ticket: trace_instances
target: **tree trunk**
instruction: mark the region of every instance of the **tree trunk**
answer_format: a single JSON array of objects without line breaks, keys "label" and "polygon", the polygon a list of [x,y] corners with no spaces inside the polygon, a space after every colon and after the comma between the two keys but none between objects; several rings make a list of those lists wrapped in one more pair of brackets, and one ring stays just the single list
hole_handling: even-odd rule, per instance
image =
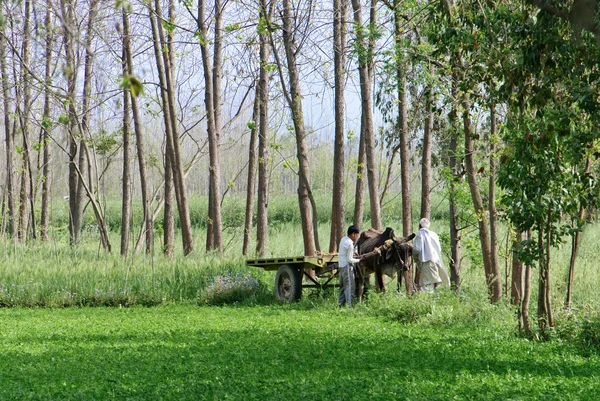
[{"label": "tree trunk", "polygon": [[500,300],[502,292],[501,278],[498,270],[494,270],[491,261],[491,246],[488,221],[489,219],[488,213],[485,209],[483,204],[476,177],[476,170],[474,160],[474,156],[473,129],[470,116],[470,104],[467,92],[462,94],[463,117],[465,144],[465,167],[473,204],[478,219],[479,233],[484,267],[489,294],[491,302],[495,303]]},{"label": "tree trunk", "polygon": [[249,250],[253,226],[255,191],[257,152],[256,151],[256,145],[258,134],[258,126],[257,121],[259,117],[260,102],[259,98],[258,89],[259,82],[257,82],[257,89],[255,95],[250,133],[250,137],[248,157],[247,177],[246,200],[242,254],[242,255],[246,256]]},{"label": "tree trunk", "polygon": [[[131,220],[131,146],[130,142],[131,136],[131,125],[130,116],[131,110],[128,91],[124,88],[123,93],[123,157],[122,200],[121,233],[120,254],[127,257],[129,250],[129,244]],[[127,75],[127,65],[125,48],[122,49],[122,64],[123,76]]]},{"label": "tree trunk", "polygon": [[50,108],[50,93],[51,95],[50,85],[52,78],[52,52],[54,35],[53,20],[51,9],[51,4],[47,0],[45,22],[46,27],[45,50],[45,78],[46,86],[44,89],[44,107],[42,123],[42,141],[43,151],[42,174],[41,212],[40,227],[40,238],[43,242],[48,240],[48,230],[50,222],[50,201],[51,195],[50,191],[51,177],[51,173],[50,164],[51,160],[50,143],[50,129],[51,125]]},{"label": "tree trunk", "polygon": [[[522,298],[519,309],[519,330],[529,335],[531,333],[531,329],[529,317],[529,309],[531,294],[531,268],[530,264],[525,266],[524,274],[523,293]],[[531,239],[531,230],[527,235],[528,239]]]},{"label": "tree trunk", "polygon": [[462,181],[463,173],[457,160],[458,148],[458,135],[459,131],[458,124],[458,113],[457,109],[458,103],[458,84],[456,74],[452,75],[452,107],[449,116],[451,131],[448,154],[448,166],[452,174],[448,187],[449,197],[449,216],[450,222],[449,226],[450,242],[450,278],[452,287],[456,292],[460,292],[461,282],[461,244],[460,239],[459,214],[457,196],[456,183]]},{"label": "tree trunk", "polygon": [[308,159],[308,150],[302,105],[302,100],[299,77],[296,61],[296,53],[297,49],[295,41],[293,37],[293,20],[291,0],[283,0],[283,37],[288,69],[290,90],[288,96],[289,105],[291,109],[296,139],[297,157],[299,163],[298,172],[299,177],[298,186],[298,198],[302,225],[304,248],[304,255],[315,255],[317,250],[317,239],[315,236],[316,229],[313,218],[317,216],[310,207],[315,205],[311,202],[310,173],[310,169]]},{"label": "tree trunk", "polygon": [[0,30],[2,33],[0,36],[0,68],[2,92],[4,123],[6,154],[6,158],[5,162],[6,172],[5,178],[6,182],[5,186],[6,196],[6,223],[8,231],[14,241],[17,237],[17,227],[15,215],[16,207],[15,197],[14,166],[13,162],[14,158],[14,135],[11,129],[11,122],[13,119],[11,115],[9,84],[7,70],[6,59],[9,53],[6,48],[6,38],[4,34],[5,25],[0,24]]},{"label": "tree trunk", "polygon": [[[175,187],[175,194],[180,221],[182,236],[182,242],[184,255],[188,255],[194,249],[192,229],[187,196],[187,189],[177,126],[175,87],[175,52],[172,44],[173,38],[173,32],[170,32],[167,40],[165,40],[162,23],[158,23],[157,26],[161,42],[167,46],[168,51],[163,53],[163,57],[168,98],[168,112],[170,121],[171,135],[167,135],[167,150],[170,155],[170,160],[173,173],[173,179]],[[175,19],[175,4],[173,0],[169,0],[169,20],[174,23]],[[160,11],[160,1],[155,1],[157,15],[163,15]]]},{"label": "tree trunk", "polygon": [[344,192],[345,182],[344,178],[345,172],[345,143],[344,118],[345,114],[344,101],[346,72],[345,68],[346,58],[346,30],[347,0],[334,0],[334,4],[333,17],[334,21],[333,28],[333,40],[335,80],[334,94],[335,136],[333,160],[333,182],[331,227],[329,249],[330,254],[336,252],[340,240],[345,234],[345,201]]},{"label": "tree trunk", "polygon": [[523,233],[516,233],[515,237],[512,243],[512,268],[511,283],[512,281],[511,290],[511,304],[516,305],[520,305],[522,298],[524,295],[524,267],[523,263],[519,260],[517,252],[518,248],[523,237]]},{"label": "tree trunk", "polygon": [[[496,182],[497,158],[497,143],[496,120],[496,106],[493,101],[490,106],[490,138],[489,169],[490,171],[488,185],[489,190],[488,192],[489,202],[488,207],[489,213],[490,235],[490,247],[491,251],[490,258],[490,267],[492,274],[496,275],[500,283],[499,294],[497,294],[499,300],[501,296],[502,288],[500,280],[500,268],[498,256],[497,219],[495,188]],[[499,291],[495,287],[495,291]]]},{"label": "tree trunk", "polygon": [[[136,139],[142,198],[144,219],[146,244],[146,252],[153,253],[154,240],[153,223],[153,219],[150,196],[148,190],[147,168],[146,166],[144,136],[142,122],[140,116],[139,107],[137,98],[130,89],[129,93],[131,101]],[[134,75],[133,62],[133,58],[131,50],[130,38],[129,17],[126,7],[123,7],[123,30],[124,34],[123,39],[127,63],[127,70],[130,80]]]},{"label": "tree trunk", "polygon": [[[91,175],[92,167],[87,157],[88,148],[84,137],[91,138],[89,126],[90,114],[90,100],[92,88],[92,77],[94,66],[94,53],[92,49],[93,43],[94,22],[95,22],[98,9],[99,0],[91,0],[86,29],[86,34],[84,46],[85,50],[84,69],[84,82],[82,98],[81,125],[79,129],[80,136],[79,147],[79,157],[78,166],[80,180],[83,181],[87,180],[87,186],[84,182],[80,182],[77,188],[77,203],[78,211],[76,214],[78,220],[76,224],[82,228],[85,200],[86,194],[90,199],[95,196],[93,192],[87,194],[85,187],[92,191],[94,187]],[[102,231],[106,229],[101,227],[101,219],[97,224]]]},{"label": "tree trunk", "polygon": [[426,98],[425,108],[426,116],[423,139],[423,153],[422,157],[421,184],[421,218],[430,218],[431,206],[431,166],[432,146],[434,122],[432,91],[431,88],[427,88],[425,96]]},{"label": "tree trunk", "polygon": [[[23,154],[21,173],[21,183],[19,201],[19,221],[18,238],[22,241],[26,240],[29,226],[28,205],[32,194],[30,190],[31,178],[31,171],[29,161],[29,117],[31,101],[31,92],[29,72],[30,68],[30,47],[29,43],[30,39],[31,6],[31,0],[26,0],[24,3],[25,7],[24,18],[22,47],[20,60],[21,62],[21,84],[23,96],[23,104],[21,109],[19,97],[17,94],[17,107],[20,112],[18,113],[22,136]],[[33,214],[33,207],[31,210]]]},{"label": "tree trunk", "polygon": [[68,123],[67,127],[68,135],[69,169],[68,181],[69,185],[69,223],[70,243],[74,246],[78,245],[80,236],[81,228],[77,198],[79,182],[79,177],[77,173],[77,154],[79,146],[78,142],[76,101],[77,69],[75,55],[75,38],[72,36],[76,25],[73,9],[74,6],[72,0],[61,0],[61,19],[63,26],[63,31],[65,51],[65,64],[64,71],[67,82],[67,89],[66,98],[68,118]]},{"label": "tree trunk", "polygon": [[149,14],[153,37],[154,54],[160,86],[160,93],[165,129],[164,181],[164,198],[163,221],[163,251],[165,255],[172,257],[174,253],[174,237],[175,233],[173,196],[175,196],[174,179],[174,169],[172,158],[174,154],[173,145],[174,144],[172,127],[170,115],[168,87],[165,69],[163,62],[163,51],[165,44],[164,32],[161,36],[158,28],[163,18],[160,9],[160,3],[157,4],[156,10],[152,10],[152,4],[148,2]]},{"label": "tree trunk", "polygon": [[[580,205],[578,219],[577,224],[577,228],[578,228],[572,236],[572,244],[568,278],[566,299],[565,302],[565,308],[570,308],[572,300],[572,290],[574,278],[574,271],[581,231],[579,229],[579,225],[583,224],[584,215],[585,209],[583,203]],[[590,171],[591,161],[589,156],[586,160],[585,174],[589,174]]]},{"label": "tree trunk", "polygon": [[[258,177],[257,200],[257,234],[256,253],[262,257],[266,255],[268,236],[268,167],[268,133],[269,121],[268,106],[269,96],[268,92],[269,84],[269,74],[266,68],[269,62],[270,44],[268,29],[263,28],[259,32],[260,50],[259,48],[260,66],[260,71],[259,82],[257,90],[259,102],[258,136]],[[274,6],[274,1],[261,0],[261,6],[260,13],[265,24],[270,25]]]},{"label": "tree trunk", "polygon": [[[382,227],[381,218],[381,211],[379,201],[379,174],[376,156],[372,108],[372,95],[371,91],[372,83],[372,75],[370,72],[370,67],[373,62],[373,50],[369,45],[363,32],[364,28],[362,20],[362,8],[359,0],[352,0],[355,29],[357,30],[357,41],[364,54],[359,60],[359,74],[361,93],[361,136],[364,137],[364,147],[366,155],[366,166],[369,189],[370,208],[371,214],[371,226],[379,231]],[[372,0],[371,5],[371,22],[375,24],[374,15],[376,0]]]},{"label": "tree trunk", "polygon": [[363,222],[364,208],[365,167],[366,163],[365,140],[364,135],[360,135],[359,143],[357,168],[356,175],[355,200],[353,220],[353,225],[359,228],[362,227]]},{"label": "tree trunk", "polygon": [[209,198],[206,245],[206,251],[215,250],[222,252],[222,244],[221,235],[222,225],[220,211],[220,109],[220,95],[221,38],[223,26],[222,9],[221,0],[216,0],[214,4],[215,15],[214,13],[215,28],[213,61],[211,62],[210,53],[208,45],[208,30],[206,23],[205,0],[199,0],[198,5],[198,17],[197,22],[198,30],[203,38],[200,42],[205,82],[205,105],[207,117],[207,126],[210,164],[209,171]]}]

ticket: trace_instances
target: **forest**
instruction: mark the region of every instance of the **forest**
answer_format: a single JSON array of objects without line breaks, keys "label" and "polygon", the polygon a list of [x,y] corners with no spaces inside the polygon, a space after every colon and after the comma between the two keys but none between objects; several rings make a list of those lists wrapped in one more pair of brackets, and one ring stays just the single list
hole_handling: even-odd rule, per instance
[{"label": "forest", "polygon": [[[553,252],[562,244],[571,244],[563,308],[570,308],[581,231],[597,218],[600,103],[598,92],[600,31],[597,0],[409,0],[213,0],[116,0],[1,0],[0,5],[0,69],[4,146],[0,154],[2,210],[0,233],[5,246],[63,242],[75,250],[91,232],[100,249],[129,259],[137,255],[210,255],[218,260],[226,254],[268,256],[270,229],[275,221],[273,206],[281,198],[294,203],[298,235],[286,240],[302,242],[304,256],[335,251],[349,224],[383,230],[393,220],[397,234],[409,236],[422,216],[443,221],[453,290],[461,291],[464,241],[475,238],[470,257],[481,271],[490,303],[506,300],[517,307],[520,331],[532,331],[529,314],[532,289],[537,289],[537,325],[542,334],[554,326],[552,283]],[[232,219],[225,211],[233,204],[242,206]]]}]

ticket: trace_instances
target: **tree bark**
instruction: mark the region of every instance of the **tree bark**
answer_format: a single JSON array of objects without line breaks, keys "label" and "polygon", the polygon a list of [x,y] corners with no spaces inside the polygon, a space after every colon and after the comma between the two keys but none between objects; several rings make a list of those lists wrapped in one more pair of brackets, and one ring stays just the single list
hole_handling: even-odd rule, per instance
[{"label": "tree bark", "polygon": [[[129,245],[131,218],[131,147],[130,141],[131,137],[131,123],[130,118],[131,108],[127,89],[123,89],[123,96],[123,175],[122,182],[121,231],[120,254],[127,257],[129,250]],[[125,48],[122,49],[122,67],[123,75],[127,75],[127,65]]]},{"label": "tree bark", "polygon": [[450,273],[451,285],[456,292],[460,292],[461,284],[461,248],[458,205],[457,196],[456,183],[462,181],[463,177],[459,162],[457,161],[458,149],[458,136],[459,130],[457,105],[458,107],[458,83],[456,74],[452,74],[452,107],[449,116],[451,133],[448,148],[448,166],[452,174],[449,184],[449,215],[450,251],[451,255],[450,260]]},{"label": "tree bark", "polygon": [[43,242],[48,240],[48,231],[50,223],[50,203],[51,195],[50,191],[51,177],[51,172],[50,165],[51,161],[50,142],[50,128],[51,124],[50,115],[50,95],[51,93],[50,86],[52,78],[52,52],[54,35],[53,20],[50,1],[46,1],[46,8],[45,24],[46,28],[45,49],[45,81],[46,85],[44,89],[44,107],[42,123],[42,141],[43,151],[42,174],[41,212],[40,225],[40,238]]},{"label": "tree bark", "polygon": [[359,141],[358,159],[356,175],[355,200],[353,220],[353,225],[361,229],[363,222],[364,209],[365,179],[366,154],[365,152],[365,138],[361,133]]},{"label": "tree bark", "polygon": [[[574,277],[574,271],[577,254],[578,250],[581,231],[578,229],[572,236],[572,243],[571,254],[570,258],[568,279],[567,286],[567,291],[565,303],[565,308],[570,308],[572,301],[572,292]],[[585,209],[583,203],[580,206],[577,224],[579,225],[583,223]],[[589,174],[590,171],[591,161],[589,156],[586,160],[585,174]]]},{"label": "tree bark", "polygon": [[258,134],[258,126],[257,122],[259,118],[259,113],[260,105],[258,83],[255,95],[252,118],[252,125],[250,129],[250,136],[248,158],[247,177],[246,200],[243,241],[242,248],[242,255],[246,256],[249,250],[253,225],[255,194],[256,172],[256,165],[257,157],[256,146]]},{"label": "tree bark", "polygon": [[220,108],[221,93],[220,95],[221,38],[223,26],[222,5],[220,0],[215,0],[214,7],[215,13],[214,17],[215,27],[213,54],[212,63],[208,43],[208,29],[206,23],[206,6],[204,0],[199,0],[198,5],[198,15],[197,24],[201,38],[200,43],[205,82],[205,105],[207,117],[207,130],[208,134],[210,167],[209,168],[209,199],[207,227],[206,250],[217,250],[222,253],[222,226],[220,210]]},{"label": "tree bark", "polygon": [[288,99],[289,105],[291,109],[296,139],[297,158],[299,163],[298,172],[299,177],[298,186],[298,198],[302,225],[304,248],[304,255],[315,255],[318,247],[316,246],[317,240],[315,236],[316,228],[313,220],[316,216],[311,207],[315,207],[311,201],[310,174],[310,170],[308,158],[308,147],[306,141],[306,132],[302,107],[302,100],[299,77],[296,61],[296,52],[297,48],[293,35],[294,28],[291,1],[289,0],[283,0],[283,37],[287,62],[290,89]]},{"label": "tree bark", "polygon": [[[492,273],[498,277],[499,285],[499,289],[494,286],[494,294],[500,299],[502,292],[502,287],[500,279],[500,266],[498,256],[498,249],[497,218],[495,189],[496,189],[497,152],[496,111],[496,105],[492,100],[490,107],[490,130],[489,167],[488,194],[489,202],[488,206],[490,230],[490,269]],[[500,294],[496,294],[496,291],[500,291]]]},{"label": "tree bark", "polygon": [[6,46],[5,25],[0,25],[1,34],[0,35],[0,68],[3,104],[4,126],[6,153],[5,169],[6,173],[5,179],[6,183],[5,189],[6,193],[6,223],[8,232],[14,241],[17,237],[17,227],[15,215],[16,210],[14,172],[14,135],[11,129],[11,122],[12,118],[11,114],[9,83],[6,61],[9,52],[7,51]]},{"label": "tree bark", "polygon": [[346,71],[345,67],[346,59],[346,30],[347,0],[334,0],[333,21],[334,19],[333,31],[334,71],[335,69],[334,86],[334,95],[335,135],[333,161],[333,183],[331,227],[329,249],[330,254],[336,252],[340,240],[345,234],[345,211],[344,192],[345,182],[344,178],[345,172],[345,131],[344,123],[345,109],[344,102]]},{"label": "tree bark", "polygon": [[430,218],[431,206],[431,166],[432,148],[434,121],[432,92],[431,88],[427,88],[425,96],[425,110],[426,114],[423,139],[423,153],[422,157],[421,184],[421,218]]},{"label": "tree bark", "polygon": [[[362,17],[362,8],[359,0],[352,0],[355,29],[357,32],[357,41],[363,54],[359,55],[359,74],[361,93],[361,134],[364,138],[367,177],[369,188],[369,193],[371,217],[371,226],[379,231],[382,227],[381,218],[381,211],[379,201],[379,176],[375,145],[372,106],[372,95],[371,91],[372,83],[371,65],[374,57],[373,50],[365,38]],[[374,16],[376,7],[376,0],[372,0],[371,5],[371,23],[375,24]]]},{"label": "tree bark", "polygon": [[[187,196],[187,189],[177,126],[175,89],[175,52],[172,44],[173,38],[173,32],[170,32],[166,42],[165,40],[162,26],[159,22],[158,27],[159,35],[162,43],[166,43],[168,51],[163,53],[168,99],[168,112],[170,120],[170,126],[172,134],[167,136],[168,145],[167,150],[170,154],[170,160],[173,173],[173,179],[175,187],[175,194],[180,221],[182,236],[183,251],[186,256],[194,250],[192,229]],[[173,23],[175,20],[175,4],[173,0],[169,0],[169,18]],[[160,10],[160,4],[158,0],[155,2],[157,9],[157,14]]]},{"label": "tree bark", "polygon": [[511,294],[511,304],[516,305],[520,305],[521,302],[524,295],[524,264],[519,260],[517,252],[519,245],[523,238],[523,233],[516,233],[515,237],[512,243],[512,255]]},{"label": "tree bark", "polygon": [[[266,253],[268,238],[268,190],[269,186],[268,173],[268,135],[269,119],[268,106],[269,96],[268,92],[269,84],[269,74],[266,68],[269,62],[270,42],[268,31],[265,26],[259,33],[260,49],[259,47],[260,67],[260,73],[257,94],[259,101],[258,138],[258,177],[257,200],[257,236],[256,251],[259,256],[264,257]],[[272,14],[275,3],[274,1],[261,0],[261,8],[260,13],[265,25],[270,28]]]},{"label": "tree bark", "polygon": [[497,266],[494,272],[491,261],[492,253],[489,230],[489,219],[488,212],[485,210],[479,189],[476,177],[476,170],[474,160],[474,152],[473,129],[470,116],[470,103],[467,92],[463,92],[461,99],[463,110],[463,118],[465,142],[465,167],[473,204],[478,219],[479,233],[484,267],[489,294],[491,302],[495,303],[501,299],[502,291],[501,278]]},{"label": "tree bark", "polygon": [[[531,329],[529,315],[529,309],[531,294],[531,266],[526,264],[524,272],[523,294],[519,309],[519,315],[518,313],[519,321],[519,330],[529,335],[531,333]],[[528,232],[527,237],[531,240],[531,232]]]},{"label": "tree bark", "polygon": [[[154,242],[153,220],[150,195],[148,189],[148,183],[145,151],[144,136],[142,122],[140,117],[138,101],[136,96],[130,91],[131,101],[136,141],[140,179],[142,198],[145,230],[144,234],[146,239],[146,252],[153,253]],[[122,11],[123,15],[123,26],[124,34],[123,39],[126,57],[128,75],[130,79],[134,76],[133,59],[130,40],[129,15],[124,6]]]},{"label": "tree bark", "polygon": [[75,39],[73,35],[76,25],[73,9],[74,6],[72,0],[61,0],[61,19],[63,27],[63,31],[65,51],[65,64],[64,71],[67,81],[66,104],[67,102],[68,123],[67,127],[68,135],[69,169],[69,224],[70,242],[72,246],[78,245],[81,231],[81,220],[79,217],[79,207],[77,200],[79,181],[77,159],[79,146],[78,139],[76,101],[77,69],[75,55]]},{"label": "tree bark", "polygon": [[[31,102],[31,92],[29,72],[30,68],[30,45],[31,1],[27,0],[24,3],[25,8],[24,15],[23,38],[20,61],[21,61],[21,89],[23,96],[23,103],[21,108],[19,96],[17,93],[17,107],[22,136],[22,143],[23,147],[19,201],[19,220],[18,237],[20,241],[26,241],[29,225],[28,204],[32,195],[30,188],[32,178],[29,157],[29,118]],[[31,223],[35,222],[32,218]],[[33,207],[30,212],[33,213]]]}]

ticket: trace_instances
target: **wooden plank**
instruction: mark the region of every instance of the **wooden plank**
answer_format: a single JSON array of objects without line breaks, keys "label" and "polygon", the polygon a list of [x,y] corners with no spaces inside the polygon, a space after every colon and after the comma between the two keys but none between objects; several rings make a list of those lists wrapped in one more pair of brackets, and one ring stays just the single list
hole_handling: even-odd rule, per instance
[{"label": "wooden plank", "polygon": [[270,258],[246,259],[246,265],[264,268],[266,270],[276,270],[283,265],[290,265],[303,268],[323,267],[329,264],[336,263],[338,255],[336,254],[322,254],[324,255],[292,257]]}]

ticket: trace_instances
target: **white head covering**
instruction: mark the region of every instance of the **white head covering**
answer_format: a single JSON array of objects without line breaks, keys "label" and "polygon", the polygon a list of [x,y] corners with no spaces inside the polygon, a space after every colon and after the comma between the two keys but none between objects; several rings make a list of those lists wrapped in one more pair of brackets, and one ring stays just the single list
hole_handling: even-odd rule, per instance
[{"label": "white head covering", "polygon": [[430,226],[430,222],[427,218],[423,218],[420,220],[420,224],[421,228],[427,228],[427,230]]}]

